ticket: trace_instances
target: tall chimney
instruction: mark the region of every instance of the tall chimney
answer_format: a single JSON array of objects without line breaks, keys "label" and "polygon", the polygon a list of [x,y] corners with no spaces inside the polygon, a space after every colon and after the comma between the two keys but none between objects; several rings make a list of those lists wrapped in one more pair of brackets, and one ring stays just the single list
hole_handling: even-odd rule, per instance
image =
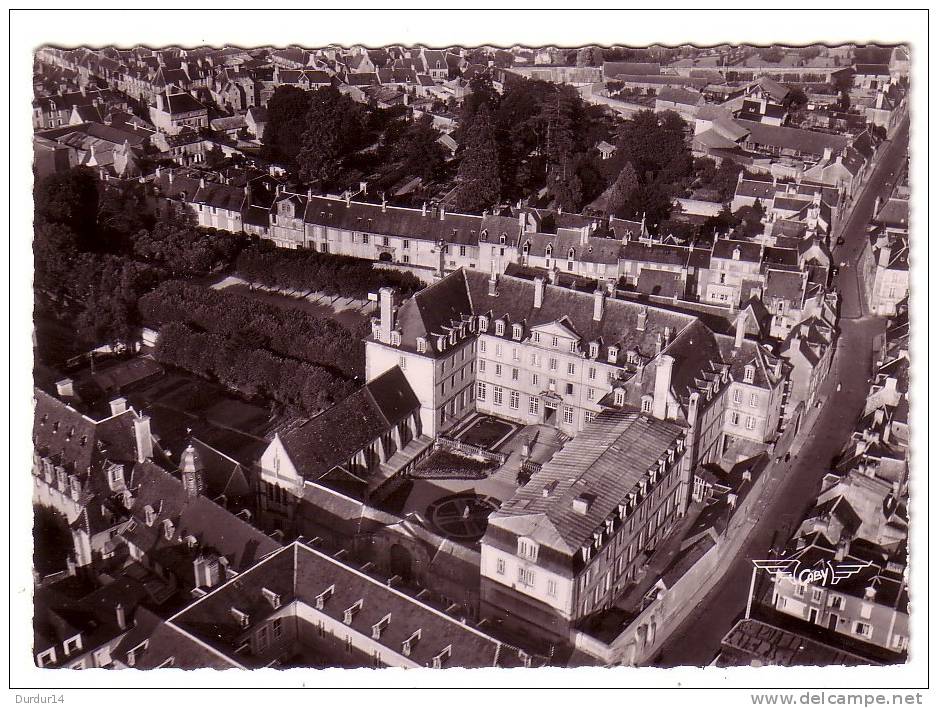
[{"label": "tall chimney", "polygon": [[488,282],[488,295],[493,296],[497,295],[497,276],[495,263],[494,259],[491,263],[490,276]]},{"label": "tall chimney", "polygon": [[56,382],[56,386],[58,397],[70,397],[74,396],[74,391],[73,380],[69,378],[66,378]]},{"label": "tall chimney", "polygon": [[602,321],[603,314],[605,293],[600,289],[594,291],[593,321]]},{"label": "tall chimney", "polygon": [[388,287],[383,287],[379,291],[380,325],[380,340],[384,343],[388,344],[391,340],[391,333],[394,328],[394,311],[395,289]]},{"label": "tall chimney", "polygon": [[734,349],[738,350],[742,347],[745,335],[748,316],[747,312],[743,312],[737,317],[735,334]]},{"label": "tall chimney", "polygon": [[422,205],[421,210],[422,216],[426,217],[427,211],[427,207],[426,202],[423,202]]},{"label": "tall chimney", "polygon": [[195,448],[190,443],[181,455],[180,464],[181,477],[187,498],[193,499],[197,497],[203,492],[204,486],[203,468],[202,463]]},{"label": "tall chimney", "polygon": [[545,280],[541,277],[536,277],[534,280],[534,308],[540,308],[543,303],[544,290],[545,286]]},{"label": "tall chimney", "polygon": [[638,331],[644,331],[646,326],[647,320],[647,308],[643,308],[638,314],[637,318],[636,329]]},{"label": "tall chimney", "polygon": [[119,629],[123,631],[127,629],[126,612],[124,606],[119,602],[115,607],[115,611],[116,619]]},{"label": "tall chimney", "polygon": [[439,210],[440,220],[445,220],[445,216],[446,212],[445,205],[441,204]]},{"label": "tall chimney", "polygon": [[656,370],[655,383],[652,413],[654,417],[663,420],[666,416],[668,397],[670,389],[674,358],[669,355],[660,355]]},{"label": "tall chimney", "polygon": [[137,461],[142,462],[153,457],[153,445],[150,427],[150,419],[147,415],[142,415],[134,420],[134,430],[137,453]]},{"label": "tall chimney", "polygon": [[111,415],[114,416],[118,415],[126,411],[127,407],[127,402],[126,398],[122,397],[118,397],[110,401],[110,405]]}]

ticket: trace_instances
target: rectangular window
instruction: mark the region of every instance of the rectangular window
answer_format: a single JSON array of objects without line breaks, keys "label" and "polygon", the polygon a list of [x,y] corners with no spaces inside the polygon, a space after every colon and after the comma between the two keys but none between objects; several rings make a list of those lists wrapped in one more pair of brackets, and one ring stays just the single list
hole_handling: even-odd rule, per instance
[{"label": "rectangular window", "polygon": [[556,371],[558,367],[558,362],[556,358],[551,357],[549,360],[549,369],[552,371]]},{"label": "rectangular window", "polygon": [[535,397],[531,397],[529,400],[529,413],[532,415],[536,415],[539,410],[539,399]]},{"label": "rectangular window", "polygon": [[533,587],[535,583],[535,578],[534,571],[529,569],[519,567],[518,572],[518,582],[522,585],[528,587]]},{"label": "rectangular window", "polygon": [[565,387],[565,391],[567,395],[573,395],[574,393],[574,385],[571,383],[567,383]]},{"label": "rectangular window", "polygon": [[402,249],[406,250],[409,249],[409,240],[406,239],[402,241]]},{"label": "rectangular window", "polygon": [[500,575],[505,575],[505,563],[504,559],[499,558],[496,562],[496,573]]},{"label": "rectangular window", "polygon": [[500,364],[496,364],[495,369],[495,376],[497,377],[501,377],[502,375],[502,365]]},{"label": "rectangular window", "polygon": [[587,391],[587,400],[591,400],[590,401],[594,400],[595,394],[595,390],[592,388],[588,388]]},{"label": "rectangular window", "polygon": [[519,408],[520,396],[517,391],[510,391],[510,400],[509,404],[511,409],[517,410]]},{"label": "rectangular window", "polygon": [[513,368],[511,374],[511,380],[514,381],[518,381],[519,379],[519,369],[515,368]]},{"label": "rectangular window", "polygon": [[586,423],[590,423],[594,421],[596,416],[596,413],[591,411],[587,411],[585,414],[585,421]]},{"label": "rectangular window", "polygon": [[512,360],[515,361],[520,361],[520,353],[518,348],[513,346],[512,351]]},{"label": "rectangular window", "polygon": [[538,386],[539,384],[539,378],[538,374],[532,374],[532,385],[534,386]]},{"label": "rectangular window", "polygon": [[758,396],[754,393],[753,392],[750,396],[750,406],[755,408],[758,404]]},{"label": "rectangular window", "polygon": [[564,423],[568,424],[572,424],[574,421],[574,410],[572,406],[563,406],[563,417]]},{"label": "rectangular window", "polygon": [[368,234],[363,234],[361,235],[362,239],[362,243],[366,245],[370,243],[369,242],[370,238]]},{"label": "rectangular window", "polygon": [[479,352],[481,353],[485,353],[486,351],[486,343],[484,339],[480,339],[482,340],[479,340]]},{"label": "rectangular window", "polygon": [[547,583],[547,591],[548,595],[552,597],[556,597],[557,593],[557,584],[555,580],[549,579]]},{"label": "rectangular window", "polygon": [[481,401],[485,401],[487,393],[487,386],[485,382],[477,382],[477,399]]},{"label": "rectangular window", "polygon": [[740,390],[736,389],[735,391],[734,389],[733,399],[736,404],[741,403],[742,398],[742,394]]},{"label": "rectangular window", "polygon": [[588,373],[588,377],[591,381],[596,379],[596,371],[595,367],[590,367]]},{"label": "rectangular window", "polygon": [[501,358],[502,354],[502,348],[501,344],[496,344],[495,350],[495,354],[496,358]]},{"label": "rectangular window", "polygon": [[485,360],[480,359],[478,363],[478,370],[481,374],[485,372]]},{"label": "rectangular window", "polygon": [[493,386],[493,401],[495,405],[502,405],[503,401],[503,390],[501,386]]},{"label": "rectangular window", "polygon": [[747,416],[746,428],[750,430],[756,429],[755,428],[755,420],[756,419],[751,416]]},{"label": "rectangular window", "polygon": [[459,249],[459,255],[463,257],[466,256],[466,246],[460,246]]}]

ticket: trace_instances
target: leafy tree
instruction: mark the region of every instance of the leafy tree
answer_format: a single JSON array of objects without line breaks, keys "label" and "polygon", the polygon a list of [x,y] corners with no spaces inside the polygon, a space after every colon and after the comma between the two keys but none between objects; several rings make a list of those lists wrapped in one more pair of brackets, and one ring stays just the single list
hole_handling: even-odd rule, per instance
[{"label": "leafy tree", "polygon": [[96,248],[95,237],[99,200],[98,181],[93,171],[86,167],[75,167],[63,173],[50,175],[38,183],[34,192],[35,217],[37,223],[54,223],[66,226],[75,234],[79,246],[84,249]]},{"label": "leafy tree", "polygon": [[309,92],[292,86],[277,86],[267,105],[268,118],[262,137],[263,146],[262,155],[265,159],[285,163],[294,167],[303,142],[303,135],[306,129],[306,115],[309,105]]},{"label": "leafy tree", "polygon": [[759,56],[765,61],[771,63],[780,63],[784,57],[784,53],[780,48],[772,46],[774,47],[763,48],[758,51]]},{"label": "leafy tree", "polygon": [[470,133],[472,124],[479,110],[484,106],[490,114],[495,113],[498,109],[500,102],[500,96],[493,86],[492,77],[489,71],[481,71],[471,78],[468,85],[469,92],[463,101],[462,118],[458,132],[461,139]]},{"label": "leafy tree", "polygon": [[329,184],[334,183],[340,174],[342,158],[358,147],[358,143],[362,136],[365,116],[363,107],[348,96],[342,94],[334,87],[328,86],[311,91],[309,107],[306,116],[306,129],[303,135],[302,148],[297,158],[301,178],[305,181],[319,181]]},{"label": "leafy tree", "polygon": [[576,54],[576,67],[583,67],[590,66],[592,62],[592,49],[589,47],[583,47],[578,50]]},{"label": "leafy tree", "polygon": [[466,148],[459,166],[457,192],[457,210],[475,212],[495,205],[500,199],[501,188],[498,165],[498,156],[493,127],[488,108],[483,103],[474,119],[466,138]]},{"label": "leafy tree", "polygon": [[622,216],[625,212],[639,186],[638,178],[634,168],[630,162],[627,162],[619,174],[611,189],[609,197],[608,209],[609,215]]},{"label": "leafy tree", "polygon": [[227,158],[220,145],[214,144],[206,153],[205,158],[206,165],[211,169],[217,169],[225,164]]},{"label": "leafy tree", "polygon": [[790,111],[794,112],[800,110],[806,106],[808,102],[808,98],[803,89],[797,86],[791,88],[788,94],[783,101],[783,105]]},{"label": "leafy tree", "polygon": [[738,182],[739,175],[742,171],[742,166],[728,159],[724,159],[714,173],[710,183],[710,187],[718,192],[719,196],[719,201],[724,202],[730,201],[734,195]]},{"label": "leafy tree", "polygon": [[444,163],[446,156],[446,149],[438,142],[440,135],[433,125],[431,116],[425,115],[413,122],[404,133],[398,145],[400,156],[405,160],[405,169],[410,173],[418,175],[425,181],[429,181],[435,177]]},{"label": "leafy tree", "polygon": [[635,114],[622,125],[617,142],[616,161],[632,163],[641,183],[647,183],[660,178],[672,181],[689,177],[693,168],[693,162],[684,137],[685,124],[678,114],[668,110],[658,115],[648,109]]}]

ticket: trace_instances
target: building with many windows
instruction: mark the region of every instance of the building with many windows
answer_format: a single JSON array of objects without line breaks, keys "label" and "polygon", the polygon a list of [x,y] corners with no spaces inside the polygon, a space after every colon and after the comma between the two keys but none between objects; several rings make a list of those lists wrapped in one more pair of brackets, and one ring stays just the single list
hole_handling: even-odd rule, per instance
[{"label": "building with many windows", "polygon": [[515,631],[530,632],[558,641],[567,641],[576,623],[595,611],[607,608],[642,568],[650,550],[671,530],[676,519],[686,511],[690,470],[682,426],[636,411],[606,411],[551,459],[491,517],[482,544],[482,615]]}]

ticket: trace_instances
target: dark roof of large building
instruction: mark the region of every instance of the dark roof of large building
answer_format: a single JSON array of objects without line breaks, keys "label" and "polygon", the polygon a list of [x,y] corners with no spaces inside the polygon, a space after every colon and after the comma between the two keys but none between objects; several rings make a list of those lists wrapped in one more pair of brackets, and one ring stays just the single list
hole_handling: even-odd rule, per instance
[{"label": "dark roof of large building", "polygon": [[420,404],[399,367],[394,367],[368,383],[345,399],[311,419],[278,433],[281,440],[297,470],[304,477],[315,480],[323,476],[336,466],[347,462],[359,451],[387,432],[418,409]]},{"label": "dark roof of large building", "polygon": [[341,200],[332,198],[315,196],[308,200],[305,213],[305,222],[328,227],[422,240],[438,241],[442,240],[448,243],[464,245],[477,245],[484,217],[428,209],[425,214],[420,210]]},{"label": "dark roof of large building", "polygon": [[[676,423],[658,420],[633,411],[605,411],[560,450],[522,487],[489,518],[489,526],[502,528],[568,555],[578,553],[582,546],[592,542],[594,533],[616,509],[669,450],[674,449],[685,430]],[[575,509],[574,500],[585,495],[592,497],[585,512]]]},{"label": "dark roof of large building", "polygon": [[[412,642],[408,659],[420,666],[432,666],[434,658],[450,646],[450,654],[442,665],[469,668],[521,666],[522,662],[518,652],[476,629],[426,605],[376,579],[356,570],[297,541],[275,553],[167,620],[150,638],[149,645],[137,663],[138,668],[155,668],[172,656],[174,668],[235,667],[257,667],[251,655],[237,652],[245,638],[271,617],[296,602],[310,613],[322,613],[334,621],[348,625],[350,630],[372,638],[374,626],[385,620],[385,625],[373,642],[398,655],[403,655],[402,645],[419,631],[419,639]],[[311,623],[300,623],[298,642],[303,642],[303,633],[315,631]],[[234,615],[233,608],[247,615],[248,627],[244,629]],[[274,610],[270,595],[278,596],[280,609]],[[325,598],[320,609],[316,609],[319,595]],[[347,619],[346,610],[360,604]],[[370,667],[371,657],[361,657]],[[346,653],[337,641],[336,650]]]},{"label": "dark roof of large building", "polygon": [[755,144],[793,150],[803,154],[820,155],[824,153],[825,148],[830,148],[833,152],[837,152],[844,148],[849,142],[848,137],[817,132],[785,126],[778,126],[747,120],[739,120],[738,124],[750,131],[747,140]]}]

